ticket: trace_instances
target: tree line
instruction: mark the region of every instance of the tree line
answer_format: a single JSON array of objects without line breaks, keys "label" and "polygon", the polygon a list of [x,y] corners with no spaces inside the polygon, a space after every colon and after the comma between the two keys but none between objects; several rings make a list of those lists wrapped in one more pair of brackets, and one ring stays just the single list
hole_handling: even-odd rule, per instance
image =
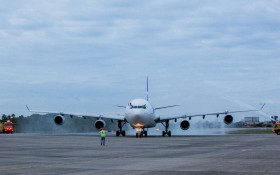
[{"label": "tree line", "polygon": [[1,118],[1,122],[7,122],[5,121],[9,120],[13,122],[15,122],[15,119],[18,118],[22,118],[25,116],[21,115],[17,117],[15,114],[10,114],[12,115],[8,114],[10,115],[3,114]]}]

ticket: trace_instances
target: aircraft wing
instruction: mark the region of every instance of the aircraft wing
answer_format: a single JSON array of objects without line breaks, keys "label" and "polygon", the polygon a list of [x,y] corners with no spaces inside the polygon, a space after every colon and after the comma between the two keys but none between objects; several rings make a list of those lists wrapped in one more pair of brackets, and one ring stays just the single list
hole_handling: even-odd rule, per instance
[{"label": "aircraft wing", "polygon": [[168,120],[174,120],[182,118],[187,118],[191,119],[193,117],[197,117],[202,116],[204,118],[207,116],[215,116],[219,117],[218,116],[223,114],[227,115],[228,114],[238,113],[249,112],[253,112],[262,111],[265,105],[264,103],[261,108],[257,110],[245,110],[229,111],[213,113],[197,114],[187,114],[179,116],[171,117],[161,117],[157,118],[156,122],[160,122]]},{"label": "aircraft wing", "polygon": [[122,115],[112,115],[96,114],[88,114],[76,113],[66,112],[50,111],[31,110],[30,109],[26,104],[26,108],[27,108],[29,112],[40,114],[53,114],[51,113],[55,114],[66,115],[82,117],[88,117],[99,118],[103,118],[115,120],[122,120],[122,121],[124,120],[124,116]]},{"label": "aircraft wing", "polygon": [[155,110],[169,108],[178,106],[180,105],[173,105],[169,106],[165,106],[161,107],[156,107]]}]

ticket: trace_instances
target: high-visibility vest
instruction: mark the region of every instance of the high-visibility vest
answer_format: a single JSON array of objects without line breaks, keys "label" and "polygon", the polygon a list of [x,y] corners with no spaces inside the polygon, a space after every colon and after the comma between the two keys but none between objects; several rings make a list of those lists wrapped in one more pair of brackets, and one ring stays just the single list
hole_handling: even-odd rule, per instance
[{"label": "high-visibility vest", "polygon": [[101,130],[101,137],[106,137],[105,131],[103,130]]}]

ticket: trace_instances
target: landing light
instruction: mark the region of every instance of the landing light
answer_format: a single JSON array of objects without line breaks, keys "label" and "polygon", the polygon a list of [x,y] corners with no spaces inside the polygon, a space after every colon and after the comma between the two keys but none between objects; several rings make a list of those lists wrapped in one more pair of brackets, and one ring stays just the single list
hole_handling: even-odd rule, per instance
[{"label": "landing light", "polygon": [[139,123],[138,123],[134,125],[135,127],[140,128],[138,127],[142,127],[144,126]]}]

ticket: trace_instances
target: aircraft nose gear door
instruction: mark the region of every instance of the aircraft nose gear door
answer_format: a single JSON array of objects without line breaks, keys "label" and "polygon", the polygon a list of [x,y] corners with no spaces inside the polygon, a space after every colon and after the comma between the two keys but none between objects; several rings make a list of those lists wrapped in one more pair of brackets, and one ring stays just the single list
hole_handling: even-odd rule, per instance
[{"label": "aircraft nose gear door", "polygon": [[127,123],[125,121],[123,122],[120,120],[118,120],[118,124],[119,130],[116,131],[116,136],[120,136],[120,134],[123,136],[127,135],[126,134],[126,133],[123,129],[122,131],[123,126]]},{"label": "aircraft nose gear door", "polygon": [[167,136],[171,136],[171,131],[169,130],[168,132],[169,124],[169,120],[165,120],[164,122],[161,122],[164,127],[165,127],[165,131],[162,131],[162,136],[169,135]]}]

